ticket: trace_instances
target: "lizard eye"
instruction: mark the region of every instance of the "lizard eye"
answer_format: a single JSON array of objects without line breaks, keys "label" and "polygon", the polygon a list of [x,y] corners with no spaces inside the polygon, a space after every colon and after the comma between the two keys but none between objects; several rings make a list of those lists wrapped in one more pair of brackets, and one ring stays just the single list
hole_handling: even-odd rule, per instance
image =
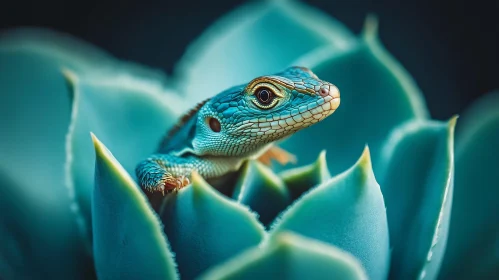
[{"label": "lizard eye", "polygon": [[271,103],[275,97],[274,93],[270,89],[266,88],[259,88],[255,94],[259,102],[263,105],[267,105]]},{"label": "lizard eye", "polygon": [[256,90],[254,94],[255,98],[252,100],[255,105],[261,109],[270,109],[276,106],[279,100],[276,96],[275,92],[271,89],[267,87],[261,87]]}]

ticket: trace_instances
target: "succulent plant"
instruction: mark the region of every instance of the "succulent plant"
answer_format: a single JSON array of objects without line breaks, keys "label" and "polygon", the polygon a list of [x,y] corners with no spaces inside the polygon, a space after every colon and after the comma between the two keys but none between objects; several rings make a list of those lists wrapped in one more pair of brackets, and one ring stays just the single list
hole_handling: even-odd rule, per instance
[{"label": "succulent plant", "polygon": [[[190,47],[170,79],[159,71],[115,59],[111,55],[76,39],[49,30],[23,29],[3,32],[0,38],[0,73],[2,143],[0,147],[0,278],[5,279],[192,279],[268,279],[278,277],[288,279],[475,279],[492,278],[499,273],[498,181],[499,177],[499,93],[493,93],[476,102],[458,119],[453,115],[444,121],[432,120],[426,110],[422,94],[409,74],[384,48],[378,39],[376,18],[369,16],[361,36],[355,36],[341,24],[320,11],[295,1],[273,1],[244,5],[216,22]],[[136,185],[133,169],[140,159],[152,153],[165,132],[185,110],[199,101],[227,87],[290,65],[302,65],[310,68],[321,77],[336,84],[342,92],[342,104],[333,116],[296,134],[279,144],[297,156],[297,166],[266,166],[256,161],[248,161],[231,182],[216,189],[195,173],[191,185],[158,201],[149,200]],[[254,42],[267,41],[265,50]],[[281,32],[270,32],[270,27]]]}]

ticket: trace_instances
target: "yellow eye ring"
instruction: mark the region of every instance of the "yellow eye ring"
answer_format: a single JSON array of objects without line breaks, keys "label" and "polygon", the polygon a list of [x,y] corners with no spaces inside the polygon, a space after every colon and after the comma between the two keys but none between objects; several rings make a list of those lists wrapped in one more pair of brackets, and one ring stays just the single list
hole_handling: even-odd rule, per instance
[{"label": "yellow eye ring", "polygon": [[277,92],[268,85],[270,84],[260,84],[255,87],[254,86],[252,102],[258,107],[262,109],[270,109],[277,105],[279,98],[277,94],[274,92]]},{"label": "yellow eye ring", "polygon": [[283,95],[277,87],[271,83],[267,82],[262,82],[255,85],[252,89],[250,93],[252,96],[251,100],[258,108],[263,109],[270,109],[276,106],[279,101],[283,96]]}]

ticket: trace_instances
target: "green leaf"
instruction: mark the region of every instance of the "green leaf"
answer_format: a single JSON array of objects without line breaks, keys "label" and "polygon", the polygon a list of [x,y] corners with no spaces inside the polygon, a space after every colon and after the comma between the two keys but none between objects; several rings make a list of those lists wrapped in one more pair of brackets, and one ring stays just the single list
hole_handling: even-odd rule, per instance
[{"label": "green leaf", "polygon": [[295,200],[303,194],[314,187],[323,183],[330,179],[331,176],[328,169],[326,159],[326,152],[322,151],[316,161],[312,164],[296,168],[286,170],[279,174],[285,183],[288,188],[291,195],[292,200]]},{"label": "green leaf", "polygon": [[275,217],[291,203],[290,195],[283,181],[272,172],[269,168],[255,160],[249,160],[243,167],[236,185],[232,198],[238,202],[247,206],[252,210],[258,213],[260,222],[266,226],[270,224]]},{"label": "green leaf", "polygon": [[457,127],[456,142],[456,167],[455,190],[451,217],[451,222],[447,248],[441,273],[441,279],[491,279],[497,277],[499,268],[499,227],[498,219],[499,207],[499,166],[498,162],[499,154],[499,92],[494,92],[483,97],[474,103],[463,115],[462,120]]},{"label": "green leaf", "polygon": [[104,76],[99,79],[81,79],[73,73],[65,71],[67,78],[74,91],[73,104],[71,123],[67,138],[67,162],[69,187],[78,207],[74,209],[80,214],[80,223],[85,232],[91,232],[90,211],[90,201],[94,175],[94,169],[93,164],[95,160],[89,136],[91,131],[97,134],[112,150],[127,172],[135,176],[135,168],[137,163],[156,151],[161,139],[175,122],[180,113],[175,106],[180,101],[162,88],[157,85],[146,80],[127,75]]},{"label": "green leaf", "polygon": [[444,254],[449,229],[450,213],[452,204],[454,173],[454,129],[457,116],[447,122],[427,121],[413,121],[396,128],[391,134],[383,149],[379,164],[379,179],[386,204],[392,251],[392,259],[390,275],[390,279],[436,279]]},{"label": "green leaf", "polygon": [[[373,161],[376,162],[379,156],[381,146],[389,133],[393,128],[406,121],[413,119],[426,118],[427,113],[423,100],[423,96],[408,73],[392,58],[377,39],[376,28],[376,22],[372,19],[367,20],[364,38],[354,49],[340,55],[326,47],[311,53],[301,59],[296,64],[311,68],[320,78],[336,85],[341,93],[341,104],[334,114],[324,120],[298,132],[280,144],[283,148],[296,155],[299,161],[310,163],[321,150],[327,150],[328,166],[332,175],[337,174],[346,169],[354,163],[363,146],[368,142],[372,155]],[[375,165],[375,175],[378,167]]]},{"label": "green leaf", "polygon": [[259,3],[250,3],[242,6],[220,19],[189,47],[185,55],[179,62],[175,74],[180,81],[178,88],[194,98],[200,100],[214,95],[232,86],[248,82],[255,77],[281,71],[304,53],[321,46],[330,46],[336,53],[350,48],[355,43],[355,38],[343,25],[319,10],[297,1],[264,1]]},{"label": "green leaf", "polygon": [[383,279],[387,276],[389,265],[389,256],[388,229],[385,207],[380,189],[372,171],[369,151],[366,146],[363,154],[356,164],[346,171],[313,189],[306,193],[287,210],[274,225],[270,236],[274,238],[281,232],[289,230],[331,244],[351,253],[362,263],[370,279]]},{"label": "green leaf", "polygon": [[150,207],[147,199],[133,179],[105,146],[92,134],[96,157],[95,170],[95,186],[93,192],[92,210],[93,242],[96,269],[99,279],[137,279],[141,278],[154,279],[178,279],[173,257],[170,251],[158,217]]},{"label": "green leaf", "polygon": [[348,253],[341,250],[326,243],[307,238],[288,232],[278,234],[271,244],[269,244],[263,248],[253,248],[248,250],[229,261],[212,269],[208,272],[200,277],[200,279],[288,279],[342,279],[346,280],[355,279],[367,279],[366,273],[358,260]]},{"label": "green leaf", "polygon": [[237,254],[260,243],[265,236],[264,228],[258,221],[257,217],[245,207],[219,193],[204,181],[195,171],[192,175],[192,184],[175,193],[170,194],[166,197],[160,210],[165,232],[175,253],[179,271],[183,279],[193,279],[210,267],[227,260]]}]

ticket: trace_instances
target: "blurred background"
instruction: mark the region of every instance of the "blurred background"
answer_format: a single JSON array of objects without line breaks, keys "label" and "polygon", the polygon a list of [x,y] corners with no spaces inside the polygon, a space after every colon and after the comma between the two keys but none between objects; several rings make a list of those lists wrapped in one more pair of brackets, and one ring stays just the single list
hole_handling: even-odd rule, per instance
[{"label": "blurred background", "polygon": [[[448,1],[384,0],[380,1],[302,0],[330,14],[358,34],[368,13],[377,13],[380,23],[380,37],[389,52],[394,55],[413,76],[423,91],[433,118],[442,120],[462,111],[470,102],[492,90],[499,88],[499,4],[498,0]],[[67,1],[59,0],[33,1],[18,0],[3,4],[0,10],[0,29],[22,26],[46,27],[65,32],[92,43],[118,57],[162,69],[169,75],[190,42],[199,36],[216,19],[245,2],[240,0],[199,1],[129,0],[106,0]]]}]

